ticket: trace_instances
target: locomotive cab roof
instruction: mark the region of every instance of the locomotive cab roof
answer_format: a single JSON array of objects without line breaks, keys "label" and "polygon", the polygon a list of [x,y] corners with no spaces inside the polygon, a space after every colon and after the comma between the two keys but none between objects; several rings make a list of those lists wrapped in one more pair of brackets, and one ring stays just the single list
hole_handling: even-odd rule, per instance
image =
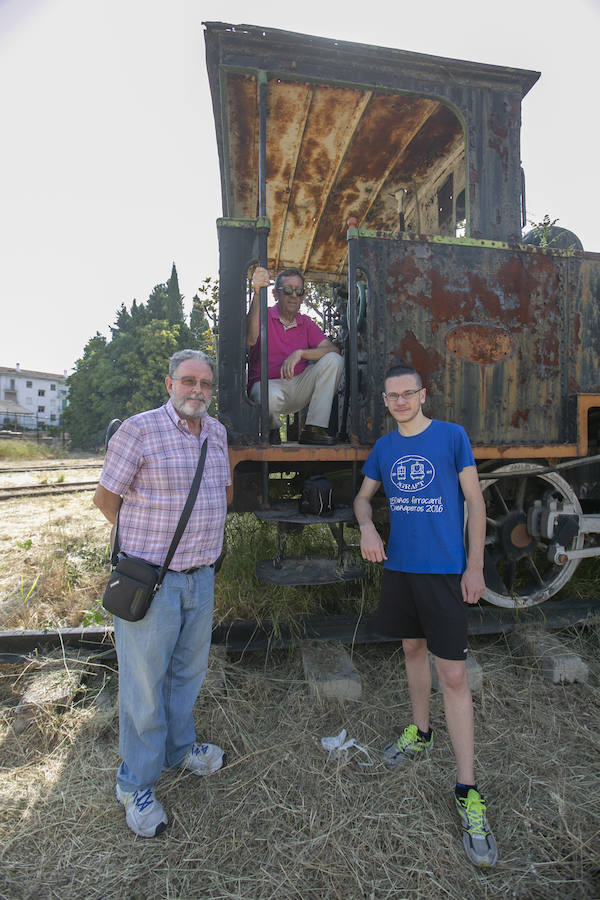
[{"label": "locomotive cab roof", "polygon": [[259,214],[259,83],[267,84],[266,159],[266,213],[270,222],[269,264],[274,270],[294,265],[315,281],[340,281],[347,268],[346,228],[350,216],[361,229],[383,232],[401,231],[512,242],[520,240],[522,220],[522,174],[520,166],[521,101],[539,77],[539,72],[456,60],[257,27],[205,22],[207,63],[214,110],[221,177],[223,216],[233,220],[256,220]]}]

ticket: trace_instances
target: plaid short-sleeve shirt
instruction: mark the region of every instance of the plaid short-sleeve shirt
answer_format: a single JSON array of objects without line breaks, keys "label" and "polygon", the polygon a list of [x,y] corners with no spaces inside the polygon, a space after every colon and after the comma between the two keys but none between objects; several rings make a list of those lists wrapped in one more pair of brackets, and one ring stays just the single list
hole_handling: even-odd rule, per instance
[{"label": "plaid short-sleeve shirt", "polygon": [[177,571],[213,563],[221,553],[226,512],[226,486],[231,482],[225,427],[215,419],[207,415],[202,418],[202,429],[199,439],[191,433],[185,421],[181,419],[169,400],[165,406],[136,415],[124,421],[109,443],[100,482],[103,488],[123,497],[119,518],[119,546],[126,554],[142,558],[155,565],[162,565],[165,558],[195,475],[202,443],[209,440],[204,471],[195,505],[169,567]]}]

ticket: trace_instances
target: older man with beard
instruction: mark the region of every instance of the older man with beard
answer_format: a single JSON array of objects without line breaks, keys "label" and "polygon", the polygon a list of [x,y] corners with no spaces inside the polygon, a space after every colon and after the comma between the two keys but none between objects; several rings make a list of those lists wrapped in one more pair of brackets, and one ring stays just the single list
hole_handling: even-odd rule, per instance
[{"label": "older man with beard", "polygon": [[132,622],[115,617],[114,625],[119,667],[119,711],[121,764],[117,774],[116,796],[125,809],[127,826],[138,835],[151,838],[165,829],[168,821],[163,807],[154,795],[154,786],[164,768],[181,768],[198,775],[211,775],[225,763],[225,752],[214,744],[196,740],[193,709],[206,672],[211,639],[213,607],[214,563],[221,552],[226,511],[226,490],[230,477],[225,427],[207,413],[214,387],[213,361],[199,350],[183,350],[173,355],[165,382],[170,399],[164,406],[128,418],[110,440],[94,502],[112,524],[118,523],[119,550],[125,555],[143,559],[158,568],[162,566],[193,481],[203,443],[207,441],[207,456],[197,499],[163,582],[143,620]]}]

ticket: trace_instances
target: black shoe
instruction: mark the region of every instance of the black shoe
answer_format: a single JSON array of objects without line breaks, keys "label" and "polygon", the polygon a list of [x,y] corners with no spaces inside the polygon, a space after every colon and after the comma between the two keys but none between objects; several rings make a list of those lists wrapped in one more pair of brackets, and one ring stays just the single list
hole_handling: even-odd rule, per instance
[{"label": "black shoe", "polygon": [[280,432],[279,428],[274,428],[269,430],[269,443],[272,445],[281,445],[282,441],[281,440]]},{"label": "black shoe", "polygon": [[303,444],[322,445],[320,446],[327,445],[327,446],[335,444],[335,438],[328,433],[326,429],[319,426],[307,425],[300,434],[299,443]]}]

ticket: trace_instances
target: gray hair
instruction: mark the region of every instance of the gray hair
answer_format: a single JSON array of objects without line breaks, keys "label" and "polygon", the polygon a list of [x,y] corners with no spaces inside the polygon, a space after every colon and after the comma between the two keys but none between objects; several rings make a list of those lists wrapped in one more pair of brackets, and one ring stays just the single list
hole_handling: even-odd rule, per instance
[{"label": "gray hair", "polygon": [[210,366],[214,378],[215,372],[215,367],[214,360],[202,351],[191,349],[185,349],[176,352],[170,357],[169,364],[169,376],[172,377],[175,373],[180,364],[189,359],[194,359],[205,363]]}]

